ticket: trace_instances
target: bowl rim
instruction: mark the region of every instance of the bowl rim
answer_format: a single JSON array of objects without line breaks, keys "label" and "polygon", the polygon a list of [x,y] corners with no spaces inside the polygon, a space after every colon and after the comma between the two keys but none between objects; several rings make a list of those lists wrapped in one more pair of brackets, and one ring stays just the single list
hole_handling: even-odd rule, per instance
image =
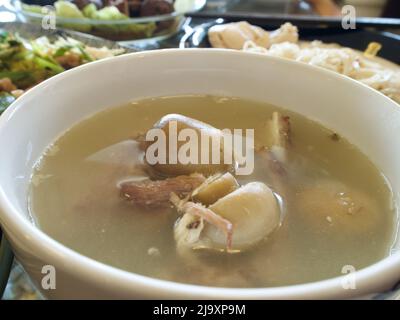
[{"label": "bowl rim", "polygon": [[[355,272],[358,285],[355,290],[344,290],[341,284],[346,280],[345,275],[314,282],[283,286],[260,288],[228,288],[194,285],[158,279],[126,271],[97,261],[69,248],[46,234],[24,217],[7,197],[3,185],[0,181],[0,220],[6,233],[11,232],[21,237],[37,250],[35,254],[50,261],[62,261],[64,270],[77,270],[89,280],[94,282],[98,281],[100,275],[119,288],[123,288],[127,291],[137,291],[138,287],[150,293],[162,292],[165,296],[208,299],[269,299],[284,298],[288,299],[299,298],[326,298],[334,296],[352,297],[356,295],[370,293],[370,289],[377,287],[376,283],[390,277],[394,283],[400,279],[400,251],[394,253],[373,264]],[[275,63],[306,69],[310,72],[319,73],[336,81],[344,81],[353,86],[358,86],[367,93],[381,96],[395,112],[400,112],[399,105],[381,93],[353,79],[319,67],[280,58],[267,56],[265,54],[222,49],[162,49],[158,50],[131,53],[86,64],[59,74],[39,84],[15,101],[4,113],[0,118],[0,134],[7,130],[8,122],[22,108],[26,100],[35,94],[39,94],[55,81],[59,82],[63,78],[73,77],[86,70],[95,69],[98,64],[111,64],[124,61],[128,63],[132,59],[138,59],[157,56],[164,58],[169,55],[227,55],[236,56],[240,59],[260,59],[271,60]],[[397,224],[399,217],[397,212]]]},{"label": "bowl rim", "polygon": [[[58,16],[56,18],[57,23],[64,23],[84,25],[122,25],[140,23],[147,23],[164,21],[182,17],[188,12],[195,12],[200,10],[206,5],[206,0],[194,0],[193,7],[188,10],[182,11],[174,11],[168,14],[140,17],[133,17],[135,18],[128,17],[127,19],[109,20],[105,20],[86,18],[73,18]],[[23,5],[24,3],[20,0],[14,0],[14,5],[17,12],[27,17],[35,19],[42,19],[45,15],[43,14],[24,10]]]}]

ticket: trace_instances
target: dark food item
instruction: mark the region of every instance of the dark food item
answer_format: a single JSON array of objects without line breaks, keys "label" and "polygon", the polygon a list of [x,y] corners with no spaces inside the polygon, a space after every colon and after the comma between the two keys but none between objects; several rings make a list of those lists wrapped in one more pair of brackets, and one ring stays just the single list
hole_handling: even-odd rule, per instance
[{"label": "dark food item", "polygon": [[90,1],[89,0],[74,0],[73,2],[81,11],[86,5],[90,4]]},{"label": "dark food item", "polygon": [[53,5],[56,0],[24,0],[21,2],[31,5],[39,5],[44,6],[49,5]]},{"label": "dark food item", "polygon": [[335,141],[339,141],[340,140],[340,136],[336,133],[332,133],[334,134],[331,134],[330,139],[331,137],[331,140]]},{"label": "dark food item", "polygon": [[132,17],[136,16],[140,16],[140,11],[143,0],[128,0],[129,14]]},{"label": "dark food item", "polygon": [[143,16],[152,16],[159,15],[168,14],[174,11],[173,2],[168,0],[146,0],[142,3],[141,8],[140,15]]},{"label": "dark food item", "polygon": [[[92,3],[96,5],[97,9],[103,8],[104,6],[103,0],[66,0],[73,3],[81,10],[87,5]],[[58,0],[22,0],[23,3],[31,5],[41,5],[39,6],[53,5]]]},{"label": "dark food item", "polygon": [[205,177],[200,174],[193,174],[188,176],[183,175],[156,181],[149,180],[139,181],[132,181],[123,183],[120,187],[120,192],[122,197],[127,200],[138,206],[149,208],[154,208],[167,207],[171,205],[170,202],[171,193],[175,193],[182,197],[189,195],[193,190],[201,185],[205,181]]}]

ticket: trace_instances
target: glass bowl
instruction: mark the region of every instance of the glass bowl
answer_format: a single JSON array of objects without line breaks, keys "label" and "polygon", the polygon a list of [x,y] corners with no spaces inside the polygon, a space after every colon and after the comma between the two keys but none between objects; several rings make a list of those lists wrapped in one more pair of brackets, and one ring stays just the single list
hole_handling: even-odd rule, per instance
[{"label": "glass bowl", "polygon": [[[175,11],[169,14],[141,17],[130,18],[121,20],[101,20],[86,18],[69,18],[57,16],[55,20],[55,24],[57,28],[69,29],[91,34],[100,37],[115,41],[129,41],[143,39],[161,40],[174,34],[180,30],[185,20],[184,16],[186,12],[200,11],[206,3],[206,0],[176,0],[174,4]],[[42,25],[43,21],[49,21],[48,16],[49,9],[45,8],[40,12],[27,11],[26,5],[19,0],[15,0],[14,5],[17,14],[23,21]]]}]

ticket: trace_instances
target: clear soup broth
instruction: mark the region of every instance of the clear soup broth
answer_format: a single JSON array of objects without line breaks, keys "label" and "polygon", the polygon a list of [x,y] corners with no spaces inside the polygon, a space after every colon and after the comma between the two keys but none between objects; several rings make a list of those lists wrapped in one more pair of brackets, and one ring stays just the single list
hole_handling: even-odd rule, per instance
[{"label": "clear soup broth", "polygon": [[[107,264],[142,275],[185,283],[227,287],[267,287],[297,284],[325,279],[341,275],[349,265],[358,270],[372,264],[389,255],[395,235],[396,210],[390,188],[383,176],[370,160],[344,138],[305,117],[271,105],[237,98],[206,96],[176,96],[137,101],[101,112],[72,127],[50,146],[38,162],[32,177],[29,204],[33,220],[48,235],[76,251]],[[173,206],[150,210],[122,200],[117,184],[127,179],[141,179],[145,174],[139,168],[141,153],[132,138],[152,127],[157,120],[169,113],[178,113],[207,123],[217,128],[250,128],[255,130],[255,144],[261,146],[269,142],[264,126],[275,110],[290,118],[291,143],[285,168],[289,175],[282,182],[287,193],[282,198],[281,225],[261,241],[247,250],[237,253],[230,253],[212,250],[194,250],[184,257],[177,250],[174,235],[174,227],[180,214]],[[274,183],[264,157],[255,152],[255,170],[250,176],[236,176],[241,185],[251,181],[260,181],[274,189]]]}]

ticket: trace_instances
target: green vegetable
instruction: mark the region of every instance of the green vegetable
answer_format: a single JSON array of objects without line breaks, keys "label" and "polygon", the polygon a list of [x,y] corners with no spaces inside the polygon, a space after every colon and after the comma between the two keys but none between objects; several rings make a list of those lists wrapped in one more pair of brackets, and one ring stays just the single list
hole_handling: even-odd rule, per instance
[{"label": "green vegetable", "polygon": [[83,19],[82,23],[59,23],[59,27],[68,28],[79,31],[84,32],[89,32],[91,29],[91,25],[84,20],[88,20],[79,9],[76,5],[70,2],[66,1],[58,1],[53,4],[56,10],[56,16],[66,18]]},{"label": "green vegetable", "polygon": [[74,4],[70,2],[66,1],[58,1],[54,3],[54,6],[56,10],[56,16],[64,17],[69,18],[84,18],[84,16],[77,6]]},{"label": "green vegetable", "polygon": [[[137,30],[140,29],[144,29],[148,30],[147,26],[147,24],[138,25],[138,29],[135,24],[131,24],[93,24],[93,30],[98,32],[107,34],[108,33],[112,34],[123,33],[131,33],[131,32],[135,33],[138,31],[138,33],[142,33],[142,30],[139,31]],[[90,19],[111,21],[116,20],[126,20],[130,18],[119,11],[117,7],[113,6],[108,6],[110,7],[105,7],[100,10],[92,11]],[[89,8],[86,10],[94,10]],[[85,10],[89,5],[84,8]],[[155,31],[155,23],[154,25],[154,29]],[[154,31],[152,30],[151,33]]]},{"label": "green vegetable", "polygon": [[59,65],[40,57],[36,56],[35,55],[34,60],[37,64],[38,67],[45,69],[54,71],[55,73],[59,73],[63,71],[65,71],[65,69]]},{"label": "green vegetable", "polygon": [[8,93],[4,92],[0,92],[0,114],[1,114],[7,109],[9,105],[17,99],[12,95]]},{"label": "green vegetable", "polygon": [[[56,41],[51,41],[45,36],[30,41],[22,38],[17,34],[8,33],[0,31],[0,79],[7,78],[19,89],[27,89],[46,79],[64,71],[67,68],[74,67],[77,61],[80,65],[94,60],[86,50],[86,46],[80,42],[71,38],[65,37],[58,37]],[[13,98],[0,91],[2,102],[1,110],[3,110],[8,103]],[[59,59],[72,54],[72,63],[67,59]],[[115,55],[120,53],[115,52]]]},{"label": "green vegetable", "polygon": [[[118,8],[114,6],[107,6],[99,10],[94,3],[89,3],[81,10],[74,4],[68,1],[59,0],[54,3],[56,14],[58,17],[81,19],[76,22],[58,22],[59,27],[85,32],[99,34],[110,35],[127,34],[134,38],[140,38],[151,37],[157,28],[156,24],[153,22],[145,23],[101,24],[91,23],[91,20],[98,20],[109,21],[126,20],[130,18],[128,16],[120,12]],[[24,5],[24,10],[34,12],[38,12],[38,6],[32,6]],[[67,48],[60,50],[60,52],[68,52]]]},{"label": "green vegetable", "polygon": [[74,47],[70,45],[66,45],[66,46],[59,47],[55,52],[53,56],[55,57],[59,57],[64,55],[66,53],[74,48]]},{"label": "green vegetable", "polygon": [[31,76],[29,71],[0,71],[0,79],[7,78],[8,78],[15,84],[24,79]]},{"label": "green vegetable", "polygon": [[36,63],[38,67],[45,69],[54,71],[55,73],[59,73],[66,70],[64,68],[60,66],[54,58],[55,57],[50,55],[45,51],[47,51],[45,45],[41,45],[38,41],[32,41],[30,42],[32,49],[32,50],[35,55],[33,58],[34,62]]},{"label": "green vegetable", "polygon": [[9,47],[2,50],[0,50],[0,59],[4,60],[7,59],[11,58],[14,55],[19,52],[19,48],[11,48]]},{"label": "green vegetable", "polygon": [[95,4],[91,3],[90,3],[83,8],[82,12],[84,16],[88,18],[92,18],[93,19],[97,12],[97,8]]},{"label": "green vegetable", "polygon": [[92,57],[90,56],[82,46],[78,46],[78,49],[82,55],[82,57],[85,61],[89,62],[93,61]]},{"label": "green vegetable", "polygon": [[94,13],[93,18],[93,19],[104,20],[121,20],[128,19],[128,16],[125,15],[120,12],[117,7],[113,6],[109,6],[101,9]]},{"label": "green vegetable", "polygon": [[121,24],[101,25],[97,25],[92,28],[100,33],[109,34],[124,34],[124,33],[128,34],[132,37],[141,38],[147,37],[151,37],[155,31],[157,27],[153,21],[149,23],[133,23]]},{"label": "green vegetable", "polygon": [[148,23],[136,24],[133,24],[129,25],[130,32],[134,33],[139,35],[142,34],[146,37],[151,37],[157,28],[156,23],[152,22]]},{"label": "green vegetable", "polygon": [[1,30],[0,31],[0,43],[3,43],[8,40],[9,35],[7,31]]},{"label": "green vegetable", "polygon": [[34,5],[22,4],[22,8],[24,11],[40,14],[44,13],[42,11],[43,7],[39,5]]},{"label": "green vegetable", "polygon": [[[85,45],[78,41],[70,38],[59,37],[58,40],[50,42],[47,37],[41,37],[35,40],[29,41],[18,36],[18,34],[11,34],[0,31],[0,79],[7,78],[19,89],[27,89],[52,76],[65,70],[61,64],[56,59],[67,54],[77,55],[81,63],[89,62],[94,59],[85,51]],[[0,91],[0,114],[6,110],[10,104],[16,100],[14,96],[8,92]]]}]

